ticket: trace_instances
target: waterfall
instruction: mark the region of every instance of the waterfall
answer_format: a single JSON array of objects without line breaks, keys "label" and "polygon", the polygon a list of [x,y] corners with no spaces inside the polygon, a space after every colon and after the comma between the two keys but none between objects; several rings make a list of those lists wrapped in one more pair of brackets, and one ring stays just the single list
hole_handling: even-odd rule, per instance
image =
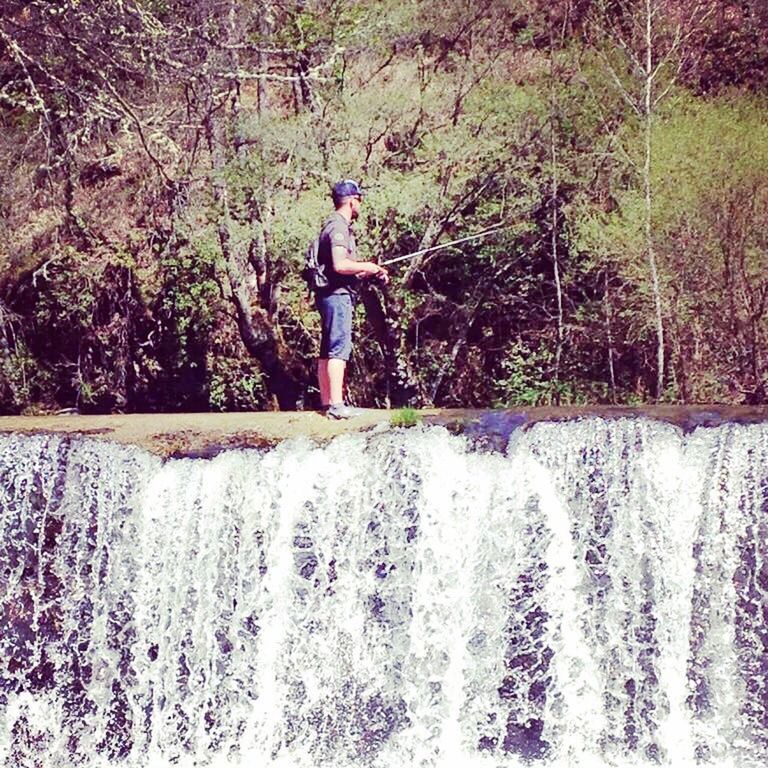
[{"label": "waterfall", "polygon": [[438,426],[340,435],[325,446],[294,439],[272,450],[230,450],[210,459],[160,459],[133,447],[59,436],[0,436],[0,767],[83,768],[253,765],[268,768],[408,768],[547,766],[763,766],[768,750],[768,424],[718,426],[686,434],[671,425],[644,419],[590,420],[540,424],[513,433],[505,453],[486,452]]}]

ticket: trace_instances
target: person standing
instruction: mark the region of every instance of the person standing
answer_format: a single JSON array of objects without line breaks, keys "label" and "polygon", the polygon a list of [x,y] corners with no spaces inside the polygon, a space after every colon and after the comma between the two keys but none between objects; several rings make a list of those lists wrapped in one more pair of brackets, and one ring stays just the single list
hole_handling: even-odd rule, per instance
[{"label": "person standing", "polygon": [[346,368],[352,349],[352,324],[353,310],[361,279],[377,279],[386,284],[389,280],[388,270],[372,262],[358,260],[353,224],[359,216],[363,198],[363,191],[355,180],[347,179],[333,185],[331,194],[335,210],[323,225],[320,235],[318,259],[324,267],[329,285],[316,293],[316,305],[321,317],[321,338],[317,372],[322,407],[330,419],[346,419],[357,415],[356,411],[344,403],[343,393]]}]

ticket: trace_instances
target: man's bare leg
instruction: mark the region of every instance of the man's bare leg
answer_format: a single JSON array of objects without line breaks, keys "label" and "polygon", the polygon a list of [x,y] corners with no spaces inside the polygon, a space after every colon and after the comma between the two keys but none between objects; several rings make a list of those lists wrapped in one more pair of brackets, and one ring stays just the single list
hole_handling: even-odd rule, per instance
[{"label": "man's bare leg", "polygon": [[331,403],[330,394],[330,382],[328,370],[328,359],[319,358],[317,365],[317,374],[321,400],[321,406],[326,407]]},{"label": "man's bare leg", "polygon": [[343,403],[343,390],[346,364],[345,360],[332,358],[327,361],[327,371],[328,375],[330,404],[339,404]]}]

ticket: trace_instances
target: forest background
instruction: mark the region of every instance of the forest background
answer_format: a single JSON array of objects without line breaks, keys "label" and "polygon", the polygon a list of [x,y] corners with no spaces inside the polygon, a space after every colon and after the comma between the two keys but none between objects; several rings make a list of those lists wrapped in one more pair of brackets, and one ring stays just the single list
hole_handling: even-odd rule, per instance
[{"label": "forest background", "polygon": [[351,401],[366,405],[506,406],[544,404],[675,402],[765,403],[768,280],[768,4],[763,0],[345,0],[70,0],[3,1],[0,22],[0,412],[32,414],[72,407],[86,413],[314,408],[318,320],[300,275],[305,248],[331,209],[329,186],[343,177],[358,178],[368,191],[357,235],[361,256],[380,261],[499,226],[483,238],[398,263],[390,287],[373,287],[363,293],[349,384]]}]

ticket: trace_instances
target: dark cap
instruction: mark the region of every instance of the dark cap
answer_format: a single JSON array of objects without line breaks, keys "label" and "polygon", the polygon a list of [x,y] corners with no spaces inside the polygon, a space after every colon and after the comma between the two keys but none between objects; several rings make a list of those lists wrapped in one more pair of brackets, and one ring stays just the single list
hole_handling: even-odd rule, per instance
[{"label": "dark cap", "polygon": [[332,196],[335,201],[340,200],[344,198],[364,195],[363,191],[356,181],[350,179],[346,179],[335,184],[332,188]]}]

